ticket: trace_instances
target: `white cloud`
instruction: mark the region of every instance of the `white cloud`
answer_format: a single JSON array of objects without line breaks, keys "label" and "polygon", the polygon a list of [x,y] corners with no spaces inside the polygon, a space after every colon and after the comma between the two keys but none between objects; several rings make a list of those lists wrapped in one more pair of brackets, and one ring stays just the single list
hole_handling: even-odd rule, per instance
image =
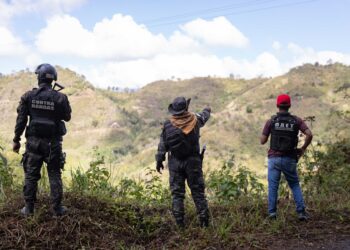
[{"label": "white cloud", "polygon": [[322,64],[326,64],[330,58],[334,62],[338,62],[350,64],[350,55],[334,51],[316,51],[311,48],[303,48],[294,44],[282,52],[288,56],[283,59],[269,52],[264,52],[260,54],[253,60],[241,59],[230,57],[221,58],[213,54],[196,52],[197,53],[160,54],[152,58],[132,60],[121,62],[108,62],[104,64],[96,65],[92,65],[89,67],[76,69],[86,75],[87,79],[101,87],[113,86],[126,87],[141,87],[153,81],[164,79],[170,79],[173,75],[177,78],[190,78],[198,76],[213,76],[228,77],[230,73],[246,78],[251,78],[259,76],[272,77],[288,72],[290,68],[301,65],[305,63],[313,63],[317,61]]},{"label": "white cloud", "polygon": [[[110,19],[106,18],[95,24],[92,30],[85,29],[77,18],[67,15],[56,16],[48,20],[47,26],[40,31],[37,37],[36,45],[40,52],[47,54],[60,55],[67,55],[85,58],[102,59],[109,60],[113,59],[122,60],[149,58],[162,54],[187,53],[199,52],[204,53],[208,52],[205,46],[209,44],[213,46],[232,46],[241,47],[247,45],[248,39],[224,17],[216,18],[211,21],[206,21],[199,19],[188,23],[181,27],[181,30],[175,30],[171,36],[167,38],[161,34],[154,34],[149,31],[146,26],[136,23],[132,17],[120,14],[116,14]],[[57,34],[63,34],[58,37]]]},{"label": "white cloud", "polygon": [[14,14],[14,9],[4,0],[0,0],[0,25],[3,25],[7,23],[11,18]]},{"label": "white cloud", "polygon": [[48,16],[53,14],[62,13],[68,12],[82,5],[87,0],[13,0],[15,1],[0,0],[0,24],[7,24],[13,17],[25,14],[40,13]]},{"label": "white cloud", "polygon": [[201,19],[197,19],[186,24],[180,27],[186,34],[193,38],[198,39],[209,45],[216,46],[222,46],[242,48],[247,46],[249,41],[240,30],[235,27],[231,22],[224,17],[217,17],[210,21],[208,21]]},{"label": "white cloud", "polygon": [[296,44],[292,42],[290,42],[287,47],[289,51],[296,55],[300,56],[301,55],[305,55],[307,52],[307,54],[311,51],[313,50],[309,48],[303,48]]},{"label": "white cloud", "polygon": [[[136,23],[131,16],[117,14],[109,19],[106,18],[96,23],[91,30],[84,27],[77,18],[67,15],[57,15],[49,19],[46,26],[39,31],[36,37],[35,48],[30,45],[24,45],[21,40],[8,29],[0,26],[0,56],[12,57],[26,66],[33,67],[44,61],[55,60],[85,75],[89,81],[102,87],[112,86],[127,87],[141,87],[150,82],[163,79],[168,79],[174,76],[178,78],[187,78],[212,75],[226,77],[232,74],[247,78],[259,76],[275,76],[287,72],[290,68],[306,63],[318,62],[324,65],[330,59],[335,62],[350,64],[350,55],[334,51],[317,51],[312,48],[304,48],[295,43],[290,43],[283,47],[278,40],[272,43],[273,52],[261,52],[254,58],[249,60],[242,57],[221,57],[214,53],[215,48],[228,47],[235,47],[240,48],[248,45],[248,39],[231,23],[225,17],[215,18],[209,21],[199,19],[186,23],[167,37],[162,34],[154,34],[143,25]],[[63,10],[76,5],[59,5],[70,1],[56,0],[54,4]],[[8,9],[10,5],[0,0],[0,6],[5,4]],[[70,3],[82,4],[83,0],[77,0]],[[39,2],[47,4],[49,1],[40,0]],[[3,61],[0,66],[9,66]],[[17,1],[12,1],[14,6]],[[27,0],[29,4],[34,2]],[[23,3],[24,0],[17,0]]]},{"label": "white cloud", "polygon": [[272,45],[273,49],[278,51],[279,50],[283,47],[282,46],[280,42],[278,41],[274,41]]},{"label": "white cloud", "polygon": [[282,72],[281,66],[279,61],[274,55],[267,52],[264,52],[258,56],[252,66],[254,67],[256,72],[259,72],[260,75],[267,76],[275,76],[281,74]]},{"label": "white cloud", "polygon": [[[167,39],[162,35],[155,35],[148,31],[146,27],[142,25],[138,25],[130,16],[125,16],[118,14],[109,19],[104,19],[100,22],[96,23],[92,31],[85,29],[81,24],[78,19],[67,15],[61,16],[57,16],[49,20],[47,26],[39,32],[36,44],[40,51],[47,54],[60,54],[71,55],[84,58],[119,59],[143,58],[153,56],[165,49],[167,45]],[[59,36],[56,34],[62,34]]]},{"label": "white cloud", "polygon": [[28,52],[27,48],[24,46],[19,38],[14,36],[11,31],[4,27],[0,26],[0,56],[5,56],[12,57],[24,55]]},{"label": "white cloud", "polygon": [[184,34],[179,31],[175,31],[168,40],[167,48],[165,49],[166,53],[172,54],[173,53],[192,53],[196,52],[205,53],[206,51],[202,44],[198,41],[197,41],[190,37]]},{"label": "white cloud", "polygon": [[198,54],[176,54],[170,55],[162,54],[150,59],[143,59],[121,62],[111,62],[97,68],[87,69],[84,73],[87,77],[87,78],[103,87],[110,85],[116,85],[124,87],[139,87],[143,86],[147,83],[161,79],[168,79],[174,76],[182,78],[189,78],[191,77],[222,73],[225,71],[221,60],[215,56],[205,56]]},{"label": "white cloud", "polygon": [[288,68],[292,67],[306,63],[313,63],[318,62],[321,64],[326,64],[330,58],[333,62],[338,62],[346,64],[350,64],[350,55],[334,51],[317,51],[314,49],[310,47],[304,48],[295,43],[289,43],[288,46],[288,51],[293,59],[286,63]]},{"label": "white cloud", "polygon": [[[132,17],[116,14],[110,19],[105,19],[95,24],[92,30],[85,29],[78,19],[67,15],[53,17],[48,21],[47,26],[38,33],[36,45],[39,51],[44,55],[55,55],[59,56],[66,55],[85,60],[82,65],[76,64],[72,68],[85,75],[93,83],[103,87],[111,86],[128,87],[141,87],[150,82],[162,79],[168,79],[172,77],[185,78],[213,75],[225,77],[232,73],[247,78],[259,76],[275,76],[286,72],[292,67],[308,62],[316,62],[325,63],[330,57],[335,61],[348,62],[348,56],[336,52],[328,51],[317,52],[311,48],[303,48],[293,42],[284,47],[277,41],[272,44],[276,54],[265,52],[260,53],[255,59],[249,60],[242,58],[220,57],[213,53],[208,46],[233,46],[240,47],[247,45],[248,39],[229,22],[224,18],[216,18],[210,21],[206,21],[198,19],[185,24],[175,31],[168,37],[161,34],[153,34],[143,25],[137,24]],[[64,34],[59,37],[55,34]],[[99,63],[93,63],[98,59]]]},{"label": "white cloud", "polygon": [[43,60],[39,54],[30,52],[30,53],[27,54],[25,58],[25,64],[28,66],[26,67],[35,68],[40,64],[43,63]]},{"label": "white cloud", "polygon": [[186,53],[169,55],[164,54],[148,59],[143,59],[120,62],[110,62],[98,66],[94,65],[87,68],[75,68],[81,72],[92,82],[101,87],[113,86],[126,87],[141,87],[150,82],[162,79],[168,79],[174,76],[177,78],[190,78],[200,76],[216,75],[217,76],[228,77],[231,73],[245,77],[255,77],[261,75],[268,76],[272,74],[276,75],[281,73],[281,67],[278,61],[272,54],[266,53],[261,54],[254,61],[240,60],[236,60],[231,57],[221,58],[214,55],[205,55],[197,53]]}]

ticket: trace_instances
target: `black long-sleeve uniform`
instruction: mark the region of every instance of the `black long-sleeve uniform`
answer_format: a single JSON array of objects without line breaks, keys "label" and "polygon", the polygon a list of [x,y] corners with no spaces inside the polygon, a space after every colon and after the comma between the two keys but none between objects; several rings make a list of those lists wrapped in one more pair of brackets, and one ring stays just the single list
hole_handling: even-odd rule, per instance
[{"label": "black long-sleeve uniform", "polygon": [[50,183],[51,197],[53,203],[54,209],[60,207],[63,193],[61,173],[64,163],[64,155],[62,151],[62,138],[66,131],[64,121],[69,121],[71,118],[71,108],[67,96],[59,92],[52,89],[51,85],[46,84],[42,84],[37,88],[25,93],[21,98],[17,111],[18,116],[16,121],[14,142],[19,142],[24,131],[26,130],[25,135],[27,139],[26,146],[26,150],[23,157],[23,164],[25,175],[24,198],[27,205],[33,207],[36,198],[37,186],[37,182],[41,177],[40,172],[43,162],[47,163],[48,174]]},{"label": "black long-sleeve uniform", "polygon": [[[192,147],[192,151],[189,157],[185,159],[178,159],[169,152],[168,162],[170,177],[170,187],[172,195],[172,211],[176,221],[179,225],[183,223],[185,211],[184,212],[185,183],[186,179],[191,191],[192,197],[195,203],[201,224],[207,225],[209,218],[208,204],[205,195],[205,187],[202,168],[202,160],[200,156],[200,146],[199,142],[200,134],[200,128],[204,126],[210,117],[210,109],[204,109],[201,113],[197,113],[197,123],[194,129],[187,136],[189,142]],[[161,162],[165,160],[165,154],[170,151],[165,134],[166,132],[164,127],[161,133],[156,156],[155,155],[156,161]]]}]

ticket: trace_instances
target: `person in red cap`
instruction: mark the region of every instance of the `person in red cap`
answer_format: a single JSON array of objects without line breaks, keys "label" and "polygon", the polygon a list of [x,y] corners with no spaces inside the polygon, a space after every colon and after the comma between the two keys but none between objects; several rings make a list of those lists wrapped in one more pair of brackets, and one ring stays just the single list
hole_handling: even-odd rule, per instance
[{"label": "person in red cap", "polygon": [[[271,134],[270,143],[270,147],[268,153],[268,211],[270,219],[277,219],[277,207],[278,191],[281,173],[283,173],[292,191],[299,220],[303,221],[308,219],[308,216],[305,210],[305,206],[297,172],[297,162],[311,142],[313,136],[311,131],[302,119],[289,113],[289,109],[291,106],[291,98],[286,94],[282,94],[277,97],[277,107],[279,110],[277,114],[272,116],[265,124],[260,140],[261,144],[265,144],[268,140],[268,139]],[[300,130],[305,136],[305,141],[302,147],[298,149],[298,136]]]}]

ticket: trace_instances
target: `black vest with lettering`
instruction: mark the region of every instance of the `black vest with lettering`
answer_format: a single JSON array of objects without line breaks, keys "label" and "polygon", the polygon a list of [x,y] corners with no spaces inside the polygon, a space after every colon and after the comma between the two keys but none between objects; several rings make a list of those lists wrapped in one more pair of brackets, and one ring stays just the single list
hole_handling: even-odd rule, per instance
[{"label": "black vest with lettering", "polygon": [[165,139],[166,143],[169,147],[172,156],[178,159],[183,160],[191,156],[199,155],[199,129],[197,125],[195,127],[189,134],[183,134],[182,130],[172,125],[172,124],[169,120],[164,123],[165,135]]},{"label": "black vest with lettering", "polygon": [[28,101],[30,121],[27,130],[27,136],[34,136],[46,138],[51,138],[56,136],[60,136],[59,126],[60,120],[56,119],[58,106],[55,90],[46,86],[33,90],[31,95],[29,97]]},{"label": "black vest with lettering", "polygon": [[271,117],[271,132],[270,149],[283,152],[292,152],[296,150],[298,142],[299,125],[298,124],[297,118],[289,113],[276,113],[278,114]]}]

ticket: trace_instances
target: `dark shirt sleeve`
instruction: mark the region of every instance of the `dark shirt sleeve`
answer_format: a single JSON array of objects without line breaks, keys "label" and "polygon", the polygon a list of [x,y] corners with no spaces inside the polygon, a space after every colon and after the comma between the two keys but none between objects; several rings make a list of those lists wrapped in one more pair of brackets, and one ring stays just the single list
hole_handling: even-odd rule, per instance
[{"label": "dark shirt sleeve", "polygon": [[267,136],[268,137],[270,135],[271,131],[271,119],[269,119],[266,123],[263,129],[262,134],[263,135]]},{"label": "dark shirt sleeve", "polygon": [[298,117],[297,118],[299,126],[299,130],[304,133],[305,131],[309,129],[307,125],[304,120]]},{"label": "dark shirt sleeve", "polygon": [[206,108],[201,112],[196,114],[199,127],[203,127],[209,119],[210,117],[210,110]]},{"label": "dark shirt sleeve", "polygon": [[165,130],[163,126],[163,128],[160,136],[160,140],[158,146],[157,154],[155,156],[157,162],[160,162],[165,161],[165,156],[168,151],[168,146],[166,145],[165,136]]},{"label": "dark shirt sleeve", "polygon": [[26,127],[28,120],[29,111],[28,108],[28,92],[22,96],[18,107],[17,110],[17,116],[15,128],[15,132],[14,130],[15,135],[13,141],[15,142],[19,142],[21,139],[21,137]]},{"label": "dark shirt sleeve", "polygon": [[63,94],[60,96],[61,110],[61,115],[60,119],[66,121],[66,122],[70,121],[71,117],[71,112],[72,112],[70,104],[67,96]]}]

